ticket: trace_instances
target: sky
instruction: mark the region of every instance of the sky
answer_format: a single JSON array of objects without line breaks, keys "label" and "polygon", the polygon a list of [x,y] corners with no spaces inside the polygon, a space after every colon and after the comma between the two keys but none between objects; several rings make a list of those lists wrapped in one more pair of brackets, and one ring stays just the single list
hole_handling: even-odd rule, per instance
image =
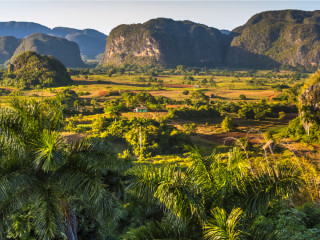
[{"label": "sky", "polygon": [[208,0],[204,1],[180,0],[171,1],[167,0],[154,0],[136,1],[132,0],[122,1],[114,1],[106,0],[92,1],[84,0],[56,1],[39,0],[29,1],[31,0],[10,1],[0,0],[0,22],[13,21],[19,21],[36,22],[42,24],[51,28],[60,26],[81,29],[90,28],[95,29],[107,34],[115,27],[122,24],[142,23],[150,19],[160,17],[171,18],[175,20],[190,20],[194,22],[201,23],[215,28],[231,30],[238,26],[242,25],[253,15],[260,12],[270,10],[295,9],[312,11],[315,10],[320,10],[320,1],[262,1],[258,0],[244,1],[237,0],[231,1],[222,1]]}]

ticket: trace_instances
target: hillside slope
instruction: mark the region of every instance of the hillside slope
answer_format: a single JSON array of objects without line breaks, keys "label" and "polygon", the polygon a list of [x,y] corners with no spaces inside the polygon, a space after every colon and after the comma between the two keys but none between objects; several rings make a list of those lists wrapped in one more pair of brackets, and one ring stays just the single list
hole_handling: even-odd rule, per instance
[{"label": "hillside slope", "polygon": [[29,36],[23,39],[22,39],[21,43],[14,52],[14,57],[26,51],[34,51],[40,54],[51,55],[61,61],[65,66],[70,67],[84,67],[84,64],[81,58],[79,48],[77,44],[63,38],[52,36],[47,35],[39,33],[37,33]]}]

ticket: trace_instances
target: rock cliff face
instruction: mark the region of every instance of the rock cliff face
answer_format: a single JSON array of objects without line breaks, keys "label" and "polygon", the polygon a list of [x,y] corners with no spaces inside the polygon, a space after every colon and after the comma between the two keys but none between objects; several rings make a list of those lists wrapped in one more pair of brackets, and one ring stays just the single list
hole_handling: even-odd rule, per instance
[{"label": "rock cliff face", "polygon": [[61,61],[65,66],[70,67],[84,67],[84,64],[82,60],[80,54],[79,46],[75,43],[59,37],[51,36],[39,33],[35,33],[21,40],[20,45],[16,49],[14,53],[14,57],[24,52],[29,51],[33,51],[39,53],[37,54],[51,55]]},{"label": "rock cliff face", "polygon": [[315,66],[319,65],[320,55],[320,11],[309,12],[293,10],[285,10],[283,11],[273,11],[265,12],[255,15],[244,25],[233,30],[232,34],[234,37],[227,52],[226,63],[230,66],[250,67],[275,66],[282,64],[294,66],[300,65],[305,66]]},{"label": "rock cliff face", "polygon": [[219,30],[188,21],[175,21],[171,19],[157,18],[142,24],[121,25],[112,30],[107,40],[106,51],[99,65],[122,65],[126,64],[145,65],[152,65],[161,64],[171,66],[181,64],[191,66],[219,66],[223,65],[223,58],[225,47],[224,41],[225,37]]}]

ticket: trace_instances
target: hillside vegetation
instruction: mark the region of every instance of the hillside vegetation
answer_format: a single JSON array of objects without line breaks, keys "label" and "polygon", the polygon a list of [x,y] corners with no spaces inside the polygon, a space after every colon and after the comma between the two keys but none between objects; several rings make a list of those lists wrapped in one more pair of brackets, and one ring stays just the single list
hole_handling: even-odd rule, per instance
[{"label": "hillside vegetation", "polygon": [[20,89],[41,88],[48,87],[52,87],[63,86],[68,85],[72,83],[71,79],[64,65],[58,60],[51,56],[40,55],[34,52],[27,51],[21,54],[14,58],[9,67],[8,73],[1,82],[2,85],[9,86],[14,86]]}]

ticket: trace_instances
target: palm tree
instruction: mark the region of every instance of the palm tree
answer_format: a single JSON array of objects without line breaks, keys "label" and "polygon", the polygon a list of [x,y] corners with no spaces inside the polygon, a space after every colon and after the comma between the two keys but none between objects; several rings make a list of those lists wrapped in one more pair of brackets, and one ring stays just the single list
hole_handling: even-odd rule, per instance
[{"label": "palm tree", "polygon": [[106,170],[116,162],[116,158],[107,142],[99,140],[85,140],[72,145],[68,145],[58,131],[63,123],[62,112],[56,102],[30,102],[14,99],[9,108],[0,109],[0,216],[0,230],[1,238],[5,239],[5,233],[8,228],[9,220],[11,214],[22,209],[26,206],[31,206],[32,216],[31,220],[38,239],[51,239],[64,238],[77,240],[77,225],[76,206],[81,206],[89,210],[98,219],[102,219],[110,213],[115,216],[117,215],[117,206],[115,198],[108,190],[103,180]]},{"label": "palm tree", "polygon": [[[247,217],[253,217],[266,211],[269,205],[275,201],[289,196],[298,192],[303,183],[298,175],[299,173],[294,166],[289,167],[278,164],[275,166],[270,165],[268,170],[257,170],[254,174],[250,169],[250,165],[244,153],[237,148],[233,148],[228,154],[217,154],[215,151],[211,156],[203,157],[196,148],[190,152],[186,162],[188,167],[183,170],[178,167],[168,166],[163,168],[149,167],[142,167],[132,170],[135,180],[131,183],[130,187],[139,197],[153,199],[159,202],[165,211],[169,211],[176,215],[179,219],[190,221],[199,226],[207,226],[206,229],[215,226],[219,228],[224,228],[224,233],[225,238],[208,238],[211,239],[238,239],[239,233],[235,228],[242,213],[241,209],[245,209]],[[210,215],[224,217],[226,220],[219,223],[214,220],[210,220],[208,225],[208,217]],[[223,209],[230,210],[230,222]],[[211,228],[211,236],[215,236]],[[213,212],[209,209],[215,209]]]},{"label": "palm tree", "polygon": [[117,119],[119,119],[121,115],[120,111],[116,109],[112,109],[109,114],[110,118],[114,118],[116,123]]}]

